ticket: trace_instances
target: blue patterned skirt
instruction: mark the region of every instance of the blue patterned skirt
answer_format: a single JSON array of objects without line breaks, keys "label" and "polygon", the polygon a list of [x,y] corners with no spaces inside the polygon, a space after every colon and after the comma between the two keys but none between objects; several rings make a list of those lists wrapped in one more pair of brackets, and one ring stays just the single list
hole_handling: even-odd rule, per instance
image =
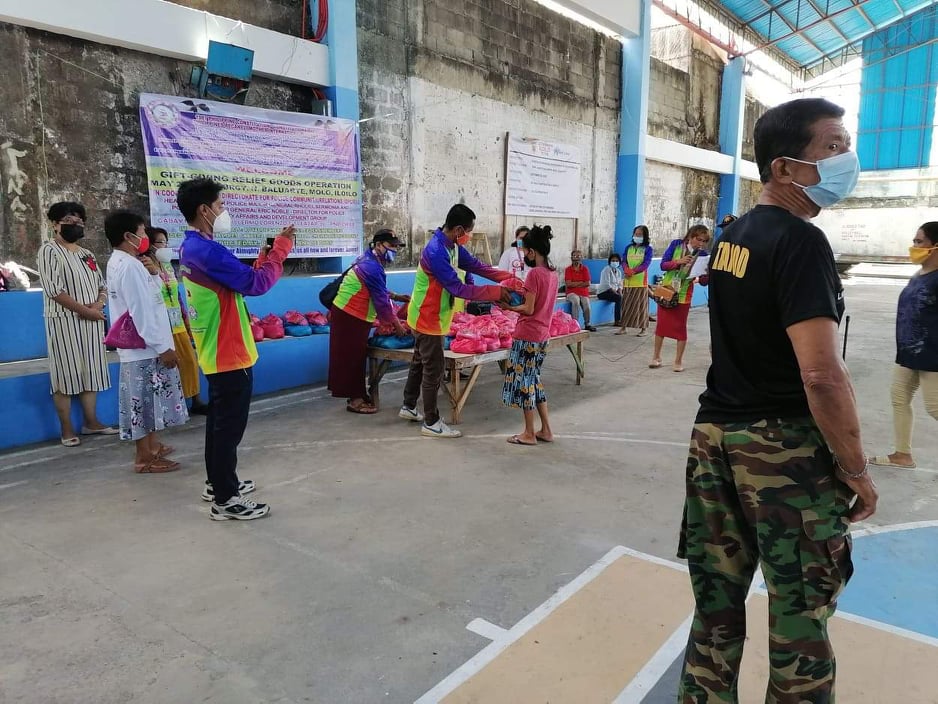
[{"label": "blue patterned skirt", "polygon": [[156,358],[121,363],[119,387],[119,414],[120,436],[122,440],[139,440],[154,432],[170,427],[184,424],[188,419],[188,413],[184,397],[178,368],[168,369]]},{"label": "blue patterned skirt", "polygon": [[547,342],[531,342],[520,340],[514,340],[510,352],[503,389],[503,403],[507,406],[529,411],[535,410],[535,405],[548,401],[540,378],[541,367],[546,354]]}]

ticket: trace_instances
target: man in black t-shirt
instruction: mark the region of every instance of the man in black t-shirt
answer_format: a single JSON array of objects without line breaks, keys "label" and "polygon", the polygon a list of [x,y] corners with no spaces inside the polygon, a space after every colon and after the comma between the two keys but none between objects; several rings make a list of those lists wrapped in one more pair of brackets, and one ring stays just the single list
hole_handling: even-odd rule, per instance
[{"label": "man in black t-shirt", "polygon": [[830,702],[834,696],[834,658],[825,626],[851,573],[849,522],[868,518],[876,510],[877,492],[867,472],[852,385],[838,351],[838,325],[844,310],[843,293],[830,246],[823,232],[808,222],[824,208],[847,196],[855,185],[860,168],[842,123],[843,109],[822,99],[801,99],[772,108],[755,123],[754,142],[763,188],[757,207],[725,227],[710,262],[710,317],[713,359],[691,440],[679,555],[687,559],[697,606],[680,685],[681,702],[735,701],[746,627],[745,602],[754,573],[760,562],[769,597],[770,669],[767,702]]}]

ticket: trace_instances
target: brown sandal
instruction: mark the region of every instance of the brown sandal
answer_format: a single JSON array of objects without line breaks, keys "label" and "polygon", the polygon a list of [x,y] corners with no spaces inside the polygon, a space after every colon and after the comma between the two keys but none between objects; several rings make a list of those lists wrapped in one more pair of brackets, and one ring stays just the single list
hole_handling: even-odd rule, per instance
[{"label": "brown sandal", "polygon": [[156,454],[156,459],[163,459],[174,452],[175,448],[171,446],[161,444],[159,449]]},{"label": "brown sandal", "polygon": [[144,463],[135,463],[134,468],[136,473],[165,473],[178,470],[181,467],[179,463],[155,457],[148,462]]},{"label": "brown sandal", "polygon": [[357,405],[347,404],[346,410],[351,413],[371,415],[377,413],[379,409],[365,402]]}]

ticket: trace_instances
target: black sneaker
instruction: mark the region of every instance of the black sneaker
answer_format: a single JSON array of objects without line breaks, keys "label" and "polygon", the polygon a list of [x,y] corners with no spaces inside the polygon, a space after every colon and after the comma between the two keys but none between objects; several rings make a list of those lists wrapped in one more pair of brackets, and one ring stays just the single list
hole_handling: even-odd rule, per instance
[{"label": "black sneaker", "polygon": [[222,505],[213,502],[210,512],[210,518],[217,521],[228,520],[252,520],[264,517],[270,513],[270,507],[266,504],[256,503],[237,495]]},{"label": "black sneaker", "polygon": [[[245,480],[239,482],[239,494],[243,496],[243,495],[254,492],[256,488],[253,480]],[[203,501],[209,502],[214,500],[214,490],[211,484],[206,481],[201,497]]]},{"label": "black sneaker", "polygon": [[596,326],[588,325],[584,327],[586,328],[585,329],[590,332],[596,332],[597,330]]}]

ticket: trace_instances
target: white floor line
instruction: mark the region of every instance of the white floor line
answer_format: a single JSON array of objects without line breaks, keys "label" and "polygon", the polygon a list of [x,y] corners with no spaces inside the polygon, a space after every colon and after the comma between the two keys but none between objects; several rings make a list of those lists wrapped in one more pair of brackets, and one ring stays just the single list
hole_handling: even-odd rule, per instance
[{"label": "white floor line", "polygon": [[29,483],[29,480],[23,480],[4,484],[0,484],[0,490],[11,488]]},{"label": "white floor line", "polygon": [[693,611],[670,636],[619,695],[613,700],[613,704],[640,704],[647,694],[654,688],[676,659],[683,653],[687,646],[688,637],[694,616]]},{"label": "white floor line", "polygon": [[887,525],[873,525],[859,524],[863,526],[851,532],[853,538],[860,538],[875,535],[918,529],[923,528],[938,527],[938,520],[927,520],[921,521]]},{"label": "white floor line", "polygon": [[466,629],[492,641],[498,640],[506,635],[509,631],[501,627],[480,618],[476,618],[466,626]]},{"label": "white floor line", "polygon": [[537,625],[573,595],[597,577],[610,565],[625,554],[652,562],[682,569],[681,565],[668,562],[657,557],[629,549],[622,546],[616,546],[572,581],[566,585],[511,628],[499,639],[494,641],[453,672],[433,688],[416,700],[415,704],[435,704],[480,671],[520,638]]},{"label": "white floor line", "polygon": [[923,634],[857,615],[848,612],[838,611],[833,616],[834,620],[838,618],[909,639],[910,640],[938,648],[938,638],[931,637]]}]

